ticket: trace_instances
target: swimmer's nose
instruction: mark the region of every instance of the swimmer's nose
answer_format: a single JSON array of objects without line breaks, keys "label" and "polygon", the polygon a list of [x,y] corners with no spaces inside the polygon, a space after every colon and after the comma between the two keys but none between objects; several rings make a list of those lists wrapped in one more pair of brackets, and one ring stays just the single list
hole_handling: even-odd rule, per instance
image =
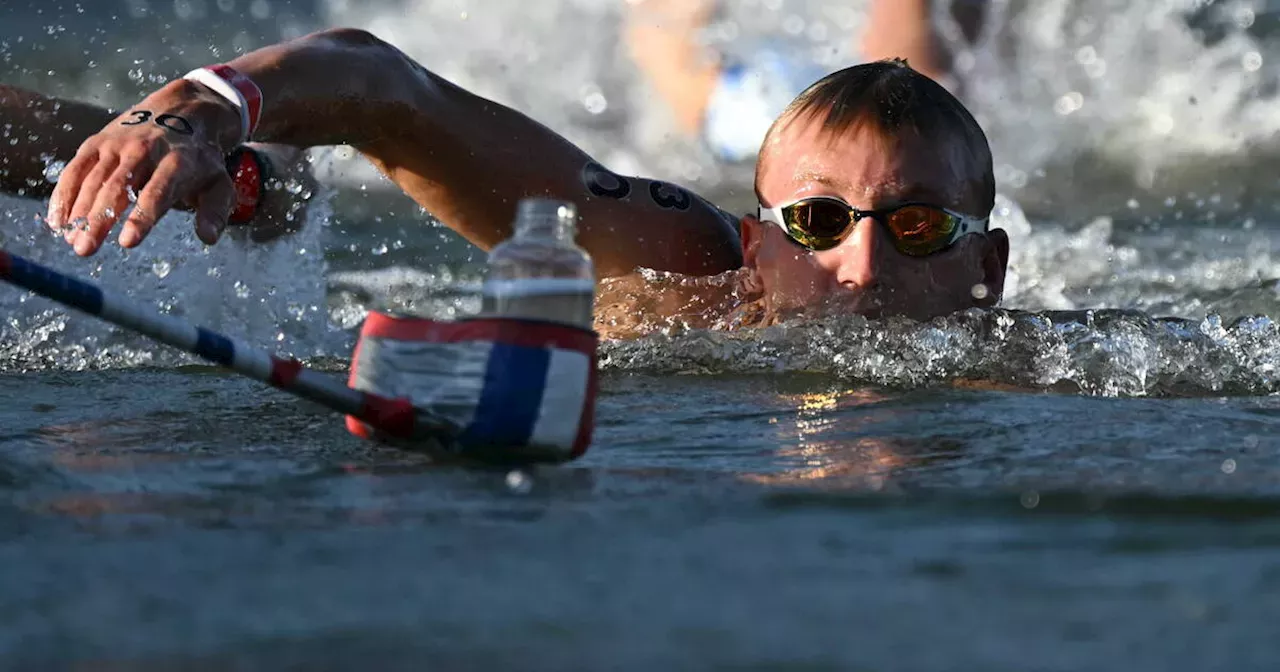
[{"label": "swimmer's nose", "polygon": [[880,287],[888,260],[886,258],[893,246],[884,227],[878,222],[870,218],[864,218],[858,224],[853,232],[837,249],[841,256],[836,276],[841,285],[847,288],[868,291],[874,290]]}]

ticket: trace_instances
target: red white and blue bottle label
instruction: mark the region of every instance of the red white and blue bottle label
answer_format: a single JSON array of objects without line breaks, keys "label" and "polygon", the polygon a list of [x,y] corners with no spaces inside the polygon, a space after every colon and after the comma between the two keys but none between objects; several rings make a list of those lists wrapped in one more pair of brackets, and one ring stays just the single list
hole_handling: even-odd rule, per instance
[{"label": "red white and blue bottle label", "polygon": [[[479,318],[450,322],[392,316],[372,311],[364,323],[352,362],[349,385],[356,389],[388,397],[410,399],[414,406],[451,422],[460,429],[455,443],[464,454],[470,448],[512,450],[514,459],[524,452],[554,460],[571,460],[583,454],[591,442],[597,384],[597,333],[566,324],[507,318]],[[348,416],[347,429],[363,438],[377,438],[371,428]]]}]

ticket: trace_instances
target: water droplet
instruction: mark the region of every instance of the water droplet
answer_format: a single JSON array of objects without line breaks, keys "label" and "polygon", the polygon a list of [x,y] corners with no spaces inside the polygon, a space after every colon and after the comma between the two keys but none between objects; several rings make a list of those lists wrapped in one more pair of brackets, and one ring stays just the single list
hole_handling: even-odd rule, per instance
[{"label": "water droplet", "polygon": [[507,473],[505,479],[505,484],[511,492],[522,495],[527,494],[532,490],[533,484],[532,478],[523,471],[517,469]]},{"label": "water droplet", "polygon": [[1038,492],[1034,490],[1024,492],[1020,497],[1020,502],[1023,507],[1027,509],[1033,509],[1037,507],[1040,502],[1040,496]]},{"label": "water droplet", "polygon": [[164,260],[159,260],[152,264],[152,272],[158,277],[164,279],[171,271],[171,267],[170,263]]},{"label": "water droplet", "polygon": [[50,183],[56,183],[67,164],[65,161],[59,161],[55,160],[47,163],[44,172],[45,179]]},{"label": "water droplet", "polygon": [[1062,116],[1070,115],[1081,109],[1084,101],[1082,93],[1073,91],[1066,94],[1061,97],[1055,102],[1054,107],[1055,112]]},{"label": "water droplet", "polygon": [[270,17],[272,9],[270,3],[265,0],[254,0],[250,5],[250,13],[253,18],[259,20],[264,20]]}]

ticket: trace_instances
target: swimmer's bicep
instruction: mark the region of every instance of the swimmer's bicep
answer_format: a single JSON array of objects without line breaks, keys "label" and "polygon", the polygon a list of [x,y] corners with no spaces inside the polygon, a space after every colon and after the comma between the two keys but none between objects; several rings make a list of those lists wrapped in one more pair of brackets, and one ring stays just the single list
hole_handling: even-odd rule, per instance
[{"label": "swimmer's bicep", "polygon": [[[592,161],[583,169],[582,180],[587,202],[593,207],[584,208],[580,239],[590,252],[599,257],[597,250],[607,256],[609,270],[624,273],[642,267],[696,275],[716,274],[741,267],[741,252],[736,218],[684,187],[658,180],[621,176]],[[591,222],[587,218],[592,211],[600,214],[601,221]]]}]

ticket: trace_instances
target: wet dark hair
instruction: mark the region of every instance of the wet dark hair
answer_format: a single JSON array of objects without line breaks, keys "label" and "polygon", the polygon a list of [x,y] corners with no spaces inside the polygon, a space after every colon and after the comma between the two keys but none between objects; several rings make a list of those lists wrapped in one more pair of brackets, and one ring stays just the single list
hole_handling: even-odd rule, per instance
[{"label": "wet dark hair", "polygon": [[966,173],[978,176],[970,194],[985,211],[973,214],[983,217],[994,206],[995,183],[991,150],[984,132],[965,106],[939,83],[915,70],[904,59],[888,59],[853,66],[831,73],[810,86],[793,100],[769,130],[766,141],[787,121],[801,117],[816,118],[821,115],[825,132],[840,134],[868,124],[888,136],[896,136],[908,131],[927,141],[940,143],[953,142],[957,135],[967,150],[966,155],[971,162]]}]

